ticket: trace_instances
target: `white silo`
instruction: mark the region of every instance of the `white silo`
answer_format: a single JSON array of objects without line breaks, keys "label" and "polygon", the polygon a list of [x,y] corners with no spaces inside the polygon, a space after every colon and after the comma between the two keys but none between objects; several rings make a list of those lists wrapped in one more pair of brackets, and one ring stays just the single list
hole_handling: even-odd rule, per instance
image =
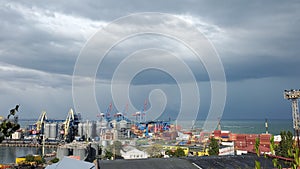
[{"label": "white silo", "polygon": [[48,123],[44,123],[44,133],[45,139],[49,138],[50,136],[50,124]]},{"label": "white silo", "polygon": [[57,138],[58,128],[58,124],[56,123],[51,123],[50,126],[50,133],[49,138],[52,139],[56,139]]}]

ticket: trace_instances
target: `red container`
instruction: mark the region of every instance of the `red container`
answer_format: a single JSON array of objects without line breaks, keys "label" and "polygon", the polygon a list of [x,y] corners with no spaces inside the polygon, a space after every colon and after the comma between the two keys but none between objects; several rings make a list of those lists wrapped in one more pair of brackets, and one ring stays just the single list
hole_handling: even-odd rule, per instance
[{"label": "red container", "polygon": [[246,145],[248,144],[244,141],[235,141],[235,146],[241,148],[248,146]]},{"label": "red container", "polygon": [[231,133],[230,136],[230,140],[233,141],[237,140],[237,134],[235,134]]}]

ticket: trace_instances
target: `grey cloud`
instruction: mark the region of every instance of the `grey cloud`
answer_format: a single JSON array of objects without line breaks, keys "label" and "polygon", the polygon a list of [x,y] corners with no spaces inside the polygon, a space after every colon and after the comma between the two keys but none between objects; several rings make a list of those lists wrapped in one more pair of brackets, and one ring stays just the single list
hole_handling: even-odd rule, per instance
[{"label": "grey cloud", "polygon": [[[12,72],[0,71],[2,100],[6,100],[3,105],[15,104],[19,97],[23,105],[28,105],[24,109],[29,112],[38,112],[46,107],[52,112],[62,111],[67,112],[72,102],[71,97],[71,77],[76,59],[86,40],[96,31],[115,19],[136,12],[162,12],[184,17],[189,20],[212,41],[222,60],[229,85],[229,98],[227,114],[232,115],[230,111],[244,111],[234,104],[239,101],[238,96],[233,88],[237,87],[241,92],[247,85],[265,83],[262,89],[277,90],[292,87],[296,88],[299,83],[295,80],[287,81],[298,78],[300,34],[300,2],[296,1],[223,1],[198,1],[194,0],[184,1],[142,1],[138,0],[132,1],[56,1],[33,1],[29,0],[20,2],[4,1],[0,3],[0,68],[6,67],[13,68]],[[108,84],[114,70],[117,66],[121,58],[129,54],[136,49],[148,46],[165,48],[171,50],[173,49],[160,38],[153,37],[149,40],[138,40],[140,44],[124,42],[113,50],[98,71],[97,83]],[[174,84],[173,79],[154,71],[140,73],[133,82],[134,87],[145,87],[149,84]],[[192,58],[184,58],[193,71],[199,83],[207,83],[209,79],[204,66]],[[281,78],[285,78],[286,83],[269,89],[268,85],[281,82]],[[287,104],[272,109],[284,110],[289,108]],[[185,57],[184,51],[179,48],[176,52]],[[139,93],[133,96],[143,100],[144,95],[138,97]],[[168,105],[167,110],[173,110],[172,106]],[[259,111],[259,108],[252,108],[252,111]],[[5,110],[8,108],[2,105],[1,110]],[[277,98],[273,103],[281,103]],[[279,93],[271,96],[279,97]],[[253,87],[249,93],[254,93]],[[35,100],[40,100],[35,105]],[[243,107],[248,103],[242,103]],[[261,98],[260,103],[265,100]],[[22,70],[20,73],[15,70]],[[25,88],[28,91],[22,92]],[[270,78],[273,80],[264,80]],[[36,98],[31,100],[27,98]]]}]

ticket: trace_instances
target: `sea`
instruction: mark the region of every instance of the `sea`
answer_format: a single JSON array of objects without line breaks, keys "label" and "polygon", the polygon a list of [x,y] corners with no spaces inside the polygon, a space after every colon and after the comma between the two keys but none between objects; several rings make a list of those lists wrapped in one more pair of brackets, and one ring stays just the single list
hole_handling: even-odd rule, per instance
[{"label": "sea", "polygon": [[[223,130],[227,130],[233,132],[231,133],[248,134],[258,134],[265,133],[266,131],[265,124],[265,120],[261,119],[257,120],[253,119],[254,120],[234,120],[226,119],[228,120],[224,120],[220,121],[222,131]],[[14,163],[15,162],[15,158],[18,157],[24,156],[30,154],[41,154],[41,148],[31,147],[0,147],[0,164]],[[274,135],[279,135],[281,131],[293,131],[292,123],[292,119],[283,119],[285,120],[279,119],[268,119],[268,132]],[[195,122],[195,128],[201,128],[204,122],[204,121],[200,120]],[[33,123],[26,121],[20,121],[21,125],[21,126],[25,126],[29,124],[33,124]],[[46,149],[45,152],[48,153],[55,151],[54,149]]]}]

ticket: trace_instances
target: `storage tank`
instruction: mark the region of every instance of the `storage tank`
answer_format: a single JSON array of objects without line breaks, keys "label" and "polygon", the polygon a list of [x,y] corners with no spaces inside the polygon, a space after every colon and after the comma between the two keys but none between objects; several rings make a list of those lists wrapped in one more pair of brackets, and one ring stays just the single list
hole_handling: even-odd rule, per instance
[{"label": "storage tank", "polygon": [[89,122],[87,126],[88,126],[88,135],[90,138],[94,138],[96,135],[96,124],[93,122]]},{"label": "storage tank", "polygon": [[45,123],[44,126],[44,131],[45,139],[50,137],[50,124],[49,123]]},{"label": "storage tank", "polygon": [[83,133],[83,123],[79,123],[78,126],[78,134],[81,138],[84,134]]},{"label": "storage tank", "polygon": [[83,128],[82,132],[83,130],[82,134],[85,136],[87,136],[88,132],[87,134],[88,130],[88,124],[86,123],[82,123],[82,128]]},{"label": "storage tank", "polygon": [[57,137],[58,129],[58,124],[56,123],[51,123],[50,126],[50,133],[49,138],[54,139],[58,138]]},{"label": "storage tank", "polygon": [[60,159],[61,160],[62,160],[64,156],[68,156],[69,155],[69,151],[68,148],[64,147],[58,147],[57,149],[57,153],[56,157]]},{"label": "storage tank", "polygon": [[85,147],[77,147],[73,149],[73,155],[75,156],[79,156],[80,158],[80,160],[85,160],[85,159],[87,156],[87,151]]}]

